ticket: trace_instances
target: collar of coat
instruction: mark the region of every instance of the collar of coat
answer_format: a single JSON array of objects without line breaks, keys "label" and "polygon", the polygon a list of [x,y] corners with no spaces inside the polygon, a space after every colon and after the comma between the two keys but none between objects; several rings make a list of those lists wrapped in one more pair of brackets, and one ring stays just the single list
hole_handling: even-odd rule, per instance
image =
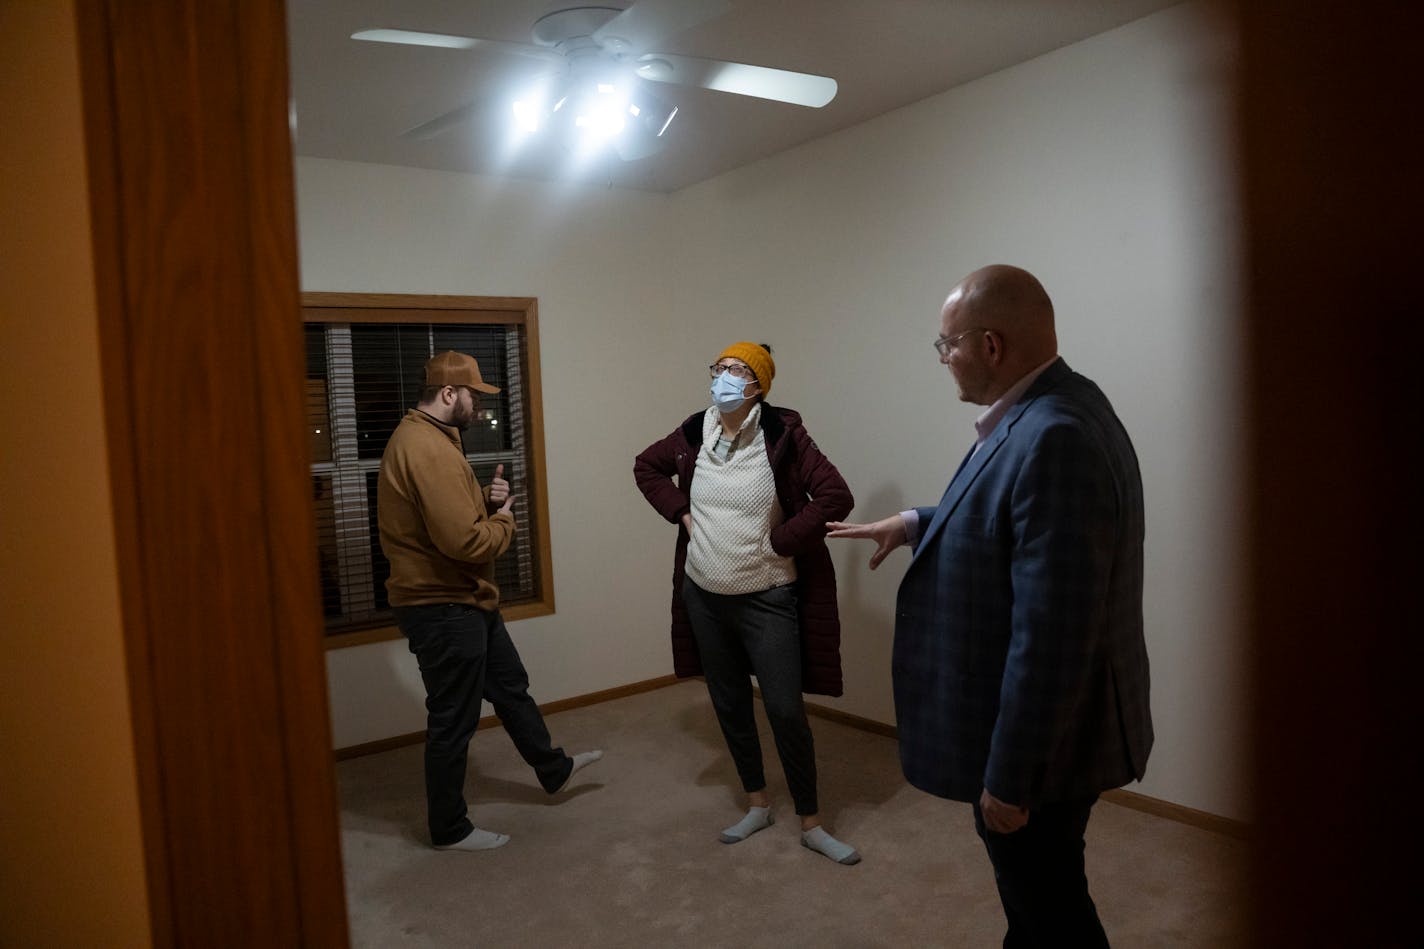
[{"label": "collar of coat", "polygon": [[[794,412],[762,402],[759,424],[768,445],[773,445],[780,441],[788,426],[788,421],[794,423],[799,421],[799,416]],[[698,446],[702,444],[702,426],[705,415],[705,409],[691,415],[681,426],[682,433],[690,446]]]},{"label": "collar of coat", "polygon": [[443,422],[426,412],[418,408],[410,408],[407,413],[406,419],[414,422],[427,424],[441,432],[447,438],[463,453],[463,445],[460,431],[456,426]]}]

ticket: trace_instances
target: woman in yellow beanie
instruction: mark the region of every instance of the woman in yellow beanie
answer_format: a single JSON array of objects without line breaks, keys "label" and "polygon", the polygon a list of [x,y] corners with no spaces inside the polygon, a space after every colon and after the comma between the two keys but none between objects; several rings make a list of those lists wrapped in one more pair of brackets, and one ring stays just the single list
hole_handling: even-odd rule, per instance
[{"label": "woman in yellow beanie", "polygon": [[680,527],[675,556],[672,634],[675,673],[680,677],[704,675],[716,715],[749,801],[747,815],[719,835],[723,843],[736,843],[773,823],[753,709],[751,674],[756,676],[801,827],[801,844],[845,865],[861,861],[854,848],[830,835],[819,819],[813,738],[801,693],[841,696],[840,635],[834,569],[824,541],[826,521],[841,520],[855,505],[848,486],[806,431],[799,413],[765,403],[776,371],[769,346],[741,341],[724,349],[710,367],[712,407],[689,416],[677,429],[639,454],[633,467],[637,485],[657,512]]}]

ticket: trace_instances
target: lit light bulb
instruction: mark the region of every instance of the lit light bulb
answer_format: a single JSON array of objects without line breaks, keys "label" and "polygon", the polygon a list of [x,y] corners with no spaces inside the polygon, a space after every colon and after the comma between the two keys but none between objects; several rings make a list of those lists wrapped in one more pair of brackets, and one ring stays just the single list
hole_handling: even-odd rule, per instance
[{"label": "lit light bulb", "polygon": [[591,93],[586,93],[581,99],[574,125],[581,131],[586,143],[590,145],[611,138],[624,130],[630,105],[627,94],[615,85],[608,83],[597,83]]},{"label": "lit light bulb", "polygon": [[524,100],[518,100],[513,103],[513,111],[517,127],[522,131],[528,133],[536,132],[539,127],[539,111],[535,106]]}]

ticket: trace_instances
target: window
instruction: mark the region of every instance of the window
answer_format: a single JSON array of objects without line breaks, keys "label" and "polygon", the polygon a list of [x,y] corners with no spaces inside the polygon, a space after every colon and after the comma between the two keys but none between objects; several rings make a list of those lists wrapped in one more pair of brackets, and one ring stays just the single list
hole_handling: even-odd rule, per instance
[{"label": "window", "polygon": [[533,298],[440,297],[385,294],[304,293],[307,417],[323,605],[329,646],[351,645],[396,637],[385,587],[390,567],[381,551],[376,520],[376,487],[380,461],[389,437],[408,409],[415,407],[426,361],[435,353],[455,349],[475,356],[486,381],[501,388],[499,395],[483,396],[481,417],[461,436],[466,457],[481,484],[487,484],[500,463],[516,497],[514,509],[518,531],[510,548],[495,565],[495,578],[501,590],[501,609],[507,620],[553,612],[540,408],[536,304]]}]

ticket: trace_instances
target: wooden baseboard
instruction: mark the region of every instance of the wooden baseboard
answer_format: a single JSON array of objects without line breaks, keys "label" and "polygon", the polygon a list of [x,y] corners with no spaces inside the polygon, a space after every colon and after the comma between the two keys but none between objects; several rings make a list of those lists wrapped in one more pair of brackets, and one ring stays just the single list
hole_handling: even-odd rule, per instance
[{"label": "wooden baseboard", "polygon": [[[875,720],[845,712],[841,710],[807,701],[803,703],[808,716],[821,718],[860,730],[891,738],[897,738],[897,733],[895,726],[879,722]],[[753,686],[753,694],[758,700],[763,699],[759,686]]]},{"label": "wooden baseboard", "polygon": [[1119,805],[1242,840],[1251,840],[1251,824],[1155,798],[1136,792],[1120,788],[1103,792],[1101,799]]},{"label": "wooden baseboard", "polygon": [[[555,701],[539,706],[545,716],[564,711],[584,707],[659,689],[675,684],[680,680],[674,675],[670,674],[658,677],[583,695]],[[489,727],[499,723],[494,716],[487,716],[481,719],[480,728]]]},{"label": "wooden baseboard", "polygon": [[[543,704],[538,706],[545,717],[564,711],[593,705],[670,686],[679,681],[675,675],[668,675]],[[379,753],[414,744],[422,743],[426,738],[424,730],[337,749],[333,753],[338,761]],[[496,715],[488,715],[481,718],[476,730],[482,730],[496,726],[500,723]]]},{"label": "wooden baseboard", "polygon": [[338,761],[381,753],[402,747],[423,742],[426,734],[424,730],[336,749],[333,756]]},{"label": "wooden baseboard", "polygon": [[804,705],[808,714],[847,726],[893,739],[897,738],[897,730],[895,726],[842,711],[837,709],[808,702]]}]

